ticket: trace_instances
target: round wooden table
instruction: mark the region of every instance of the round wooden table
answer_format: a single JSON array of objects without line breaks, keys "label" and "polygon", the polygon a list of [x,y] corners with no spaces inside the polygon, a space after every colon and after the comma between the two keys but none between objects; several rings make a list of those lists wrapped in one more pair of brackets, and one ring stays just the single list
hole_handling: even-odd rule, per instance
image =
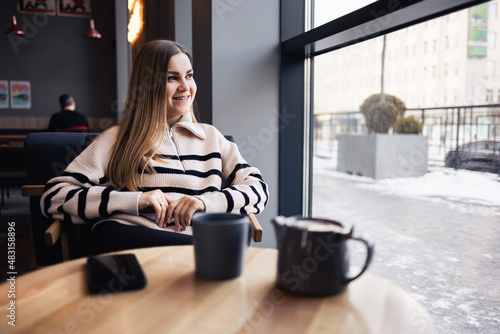
[{"label": "round wooden table", "polygon": [[[277,250],[249,247],[243,274],[239,278],[222,281],[211,281],[198,278],[195,274],[193,246],[143,248],[123,253],[135,253],[147,277],[147,286],[141,290],[116,293],[89,294],[86,281],[85,259],[80,259],[45,268],[16,278],[15,285],[15,299],[8,296],[12,286],[8,283],[0,284],[0,333],[218,333],[376,333],[387,334],[434,333],[434,327],[428,314],[422,306],[401,289],[369,273],[350,284],[345,293],[327,297],[304,297],[283,292],[275,286]],[[15,300],[15,328],[8,324],[9,302]]]}]

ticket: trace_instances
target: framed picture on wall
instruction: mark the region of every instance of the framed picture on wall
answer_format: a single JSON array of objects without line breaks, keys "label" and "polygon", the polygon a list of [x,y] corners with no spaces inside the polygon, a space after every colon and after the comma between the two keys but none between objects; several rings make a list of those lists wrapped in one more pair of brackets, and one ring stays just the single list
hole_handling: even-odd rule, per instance
[{"label": "framed picture on wall", "polygon": [[63,16],[90,18],[91,14],[91,0],[58,0],[58,15]]},{"label": "framed picture on wall", "polygon": [[10,86],[11,108],[16,109],[27,109],[31,108],[31,96],[30,81],[10,81]]},{"label": "framed picture on wall", "polygon": [[56,11],[56,7],[55,4],[56,0],[18,0],[18,11],[21,13],[27,14],[42,13],[48,15],[55,15]]},{"label": "framed picture on wall", "polygon": [[9,108],[9,98],[8,81],[1,80],[0,83],[0,108]]}]

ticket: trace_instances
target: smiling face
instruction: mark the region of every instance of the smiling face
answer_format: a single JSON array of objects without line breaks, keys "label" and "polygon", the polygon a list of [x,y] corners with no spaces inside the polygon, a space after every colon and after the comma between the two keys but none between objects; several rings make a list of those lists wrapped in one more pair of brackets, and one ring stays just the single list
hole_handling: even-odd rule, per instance
[{"label": "smiling face", "polygon": [[183,53],[178,53],[170,58],[167,73],[167,110],[168,124],[172,125],[178,121],[183,115],[190,112],[191,106],[194,100],[197,88],[193,75],[191,63],[187,55]]}]

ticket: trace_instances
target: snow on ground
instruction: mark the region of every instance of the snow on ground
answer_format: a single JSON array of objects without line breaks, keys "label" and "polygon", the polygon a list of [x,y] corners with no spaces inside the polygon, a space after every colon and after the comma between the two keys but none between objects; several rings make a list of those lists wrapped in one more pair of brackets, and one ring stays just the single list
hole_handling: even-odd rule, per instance
[{"label": "snow on ground", "polygon": [[403,196],[425,198],[431,200],[443,200],[452,205],[459,205],[463,211],[473,208],[474,211],[480,210],[485,214],[491,214],[500,215],[500,176],[496,174],[461,170],[455,170],[451,168],[438,167],[430,168],[429,172],[422,176],[418,177],[383,179],[376,180],[372,178],[345,174],[335,171],[336,160],[314,157],[314,173],[351,180],[356,186],[377,191],[382,193]]}]

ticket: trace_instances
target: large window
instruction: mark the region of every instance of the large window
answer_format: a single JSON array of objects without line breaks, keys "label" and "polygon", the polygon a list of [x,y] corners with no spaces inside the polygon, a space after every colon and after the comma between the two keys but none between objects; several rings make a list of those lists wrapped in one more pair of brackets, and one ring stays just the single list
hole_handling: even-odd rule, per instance
[{"label": "large window", "polygon": [[[500,141],[500,106],[487,97],[500,90],[493,65],[498,58],[497,48],[491,48],[491,36],[500,31],[495,19],[487,20],[496,1],[477,7],[483,1],[401,1],[399,8],[392,8],[393,1],[352,1],[354,12],[344,13],[342,8],[326,10],[327,2],[315,0],[314,28],[283,41],[282,111],[296,115],[294,126],[287,126],[281,135],[280,154],[281,167],[280,213],[309,215],[337,220],[356,229],[358,233],[375,242],[376,254],[370,271],[400,286],[425,306],[433,318],[438,333],[473,332],[494,333],[499,324],[490,311],[497,308],[495,296],[499,295],[497,283],[500,271],[493,261],[500,252],[499,239],[500,194],[498,173],[479,163],[488,154],[493,161],[500,155],[495,145],[486,143]],[[425,159],[421,149],[416,151],[398,168],[404,172],[425,160],[426,170],[420,176],[375,178],[357,171],[339,171],[340,137],[368,135],[367,118],[360,111],[360,107],[368,96],[382,93],[396,97],[406,105],[405,117],[411,116],[423,125],[419,137],[425,137]],[[349,159],[363,160],[374,152],[369,150],[362,151],[347,150]],[[481,150],[469,142],[480,142],[494,149]],[[353,262],[364,256],[360,250],[352,249]],[[301,75],[305,84],[298,84]],[[387,132],[395,133],[392,125]]]}]

